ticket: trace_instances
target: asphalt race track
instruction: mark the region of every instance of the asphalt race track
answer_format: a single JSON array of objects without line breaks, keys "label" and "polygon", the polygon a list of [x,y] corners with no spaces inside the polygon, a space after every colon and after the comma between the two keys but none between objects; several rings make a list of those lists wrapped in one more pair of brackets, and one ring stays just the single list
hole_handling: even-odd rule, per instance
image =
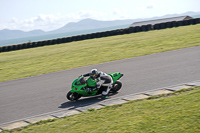
[{"label": "asphalt race track", "polygon": [[116,72],[120,72],[124,74],[121,80],[123,84],[123,88],[116,94],[109,97],[114,98],[121,96],[145,91],[168,86],[189,82],[193,81],[200,80],[200,46],[187,48],[143,56],[121,60],[100,64],[67,70],[31,77],[9,81],[4,82],[0,82],[0,124],[6,123],[28,117],[46,113],[64,109],[69,108],[74,108],[81,105],[86,104],[93,102],[98,102],[99,99],[95,97],[91,98],[82,98],[76,102],[69,102],[66,98],[66,94],[70,89],[71,84],[73,80],[82,74],[89,72],[91,68],[96,68],[107,73]]}]

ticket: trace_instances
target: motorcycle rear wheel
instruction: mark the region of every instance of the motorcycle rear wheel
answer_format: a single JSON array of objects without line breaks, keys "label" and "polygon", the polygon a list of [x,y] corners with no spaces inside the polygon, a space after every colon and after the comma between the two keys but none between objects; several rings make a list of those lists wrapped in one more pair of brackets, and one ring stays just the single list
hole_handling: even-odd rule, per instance
[{"label": "motorcycle rear wheel", "polygon": [[117,80],[113,85],[113,86],[110,92],[115,93],[121,89],[122,85],[121,81]]},{"label": "motorcycle rear wheel", "polygon": [[73,101],[75,101],[79,99],[80,97],[81,99],[81,95],[75,92],[73,93],[70,91],[69,91],[66,96],[68,100]]}]

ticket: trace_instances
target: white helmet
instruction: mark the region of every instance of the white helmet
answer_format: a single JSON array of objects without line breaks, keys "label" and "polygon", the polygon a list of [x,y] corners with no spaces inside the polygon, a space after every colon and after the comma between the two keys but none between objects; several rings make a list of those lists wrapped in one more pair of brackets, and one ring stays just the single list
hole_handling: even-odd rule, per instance
[{"label": "white helmet", "polygon": [[91,79],[92,78],[96,78],[98,74],[98,73],[97,69],[92,69],[89,74],[90,74]]}]

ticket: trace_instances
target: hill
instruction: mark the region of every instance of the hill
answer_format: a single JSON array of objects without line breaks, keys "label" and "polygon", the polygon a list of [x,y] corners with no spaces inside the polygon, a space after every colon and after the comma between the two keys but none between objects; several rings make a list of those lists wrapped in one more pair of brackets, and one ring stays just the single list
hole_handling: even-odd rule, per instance
[{"label": "hill", "polygon": [[40,30],[35,30],[27,32],[26,32],[19,30],[10,30],[8,29],[0,30],[0,40],[5,40],[9,39],[20,38],[36,36],[52,34],[62,33],[76,31],[81,31],[95,29],[110,27],[118,26],[123,25],[128,25],[132,23],[134,21],[132,20],[124,20],[106,21],[102,21],[90,19],[85,19],[78,22],[73,22],[69,23],[62,27],[56,30],[51,31],[47,32]]},{"label": "hill", "polygon": [[44,31],[40,30],[35,30],[27,32],[26,32],[19,30],[15,30],[3,29],[5,30],[0,30],[0,40],[4,40],[9,39],[18,38],[29,37],[37,35],[43,35],[46,33]]},{"label": "hill", "polygon": [[85,19],[83,20],[82,20],[76,23],[77,22],[72,22],[67,24],[59,29],[49,32],[52,33],[60,33],[68,31],[79,31],[84,30],[97,29],[101,28],[110,27],[122,25],[130,24],[134,21],[130,19],[126,20],[122,20],[108,21],[102,21],[91,19]]}]

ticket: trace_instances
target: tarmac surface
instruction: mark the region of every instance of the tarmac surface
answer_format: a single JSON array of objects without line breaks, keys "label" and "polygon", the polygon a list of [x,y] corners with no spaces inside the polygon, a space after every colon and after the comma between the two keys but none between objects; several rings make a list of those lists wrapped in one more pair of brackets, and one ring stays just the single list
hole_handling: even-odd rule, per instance
[{"label": "tarmac surface", "polygon": [[0,82],[0,124],[6,123],[22,119],[29,117],[47,113],[65,109],[70,108],[72,109],[89,103],[91,107],[95,103],[102,102],[102,100],[97,97],[82,97],[79,101],[71,102],[66,99],[66,94],[70,89],[72,81],[82,74],[88,73],[92,68],[96,68],[101,71],[108,73],[116,72],[120,72],[124,74],[124,75],[121,79],[123,86],[119,93],[110,96],[110,99],[121,97],[131,94],[138,93],[146,91],[150,91],[151,89],[160,88],[177,84],[180,84],[197,80],[200,80],[200,46],[181,49],[137,57],[121,60],[115,61],[94,65],[83,67],[67,70],[46,74],[31,77],[20,79],[3,82]]}]

